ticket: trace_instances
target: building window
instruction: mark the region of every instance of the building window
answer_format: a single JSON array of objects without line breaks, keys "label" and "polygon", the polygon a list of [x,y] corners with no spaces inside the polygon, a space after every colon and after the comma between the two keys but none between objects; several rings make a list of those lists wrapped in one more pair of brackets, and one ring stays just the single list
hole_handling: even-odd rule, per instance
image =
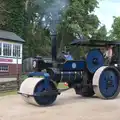
[{"label": "building window", "polygon": [[6,56],[11,56],[12,45],[11,44],[3,43],[3,55]]},{"label": "building window", "polygon": [[8,72],[9,71],[9,67],[6,65],[2,65],[4,66],[0,66],[0,72]]},{"label": "building window", "polygon": [[13,56],[16,57],[20,57],[21,55],[20,54],[20,50],[21,46],[19,45],[13,45]]},{"label": "building window", "polygon": [[2,55],[2,43],[0,43],[0,55]]}]

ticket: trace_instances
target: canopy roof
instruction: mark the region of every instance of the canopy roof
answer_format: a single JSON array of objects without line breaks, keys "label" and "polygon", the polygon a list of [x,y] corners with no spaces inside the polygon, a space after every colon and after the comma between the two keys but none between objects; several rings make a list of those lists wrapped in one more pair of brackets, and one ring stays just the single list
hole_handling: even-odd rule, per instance
[{"label": "canopy roof", "polygon": [[82,40],[77,39],[73,40],[70,44],[71,45],[77,45],[84,46],[88,46],[93,47],[91,46],[96,47],[104,47],[108,45],[120,45],[120,41],[118,40],[112,41],[98,40]]}]

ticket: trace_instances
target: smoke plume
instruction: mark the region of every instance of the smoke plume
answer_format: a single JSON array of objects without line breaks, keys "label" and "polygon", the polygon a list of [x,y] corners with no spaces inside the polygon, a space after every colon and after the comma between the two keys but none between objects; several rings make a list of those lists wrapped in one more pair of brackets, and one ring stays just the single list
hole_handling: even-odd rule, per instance
[{"label": "smoke plume", "polygon": [[[61,18],[61,13],[66,10],[66,9],[69,4],[69,0],[51,0],[51,3],[49,7],[45,8],[44,9],[44,15],[42,19],[43,27],[46,27],[47,25],[47,27],[50,31],[51,32],[56,32],[56,26],[59,22],[60,24]],[[41,6],[42,4],[42,0],[37,0],[37,3],[38,1]],[[43,4],[48,4],[44,2]]]}]

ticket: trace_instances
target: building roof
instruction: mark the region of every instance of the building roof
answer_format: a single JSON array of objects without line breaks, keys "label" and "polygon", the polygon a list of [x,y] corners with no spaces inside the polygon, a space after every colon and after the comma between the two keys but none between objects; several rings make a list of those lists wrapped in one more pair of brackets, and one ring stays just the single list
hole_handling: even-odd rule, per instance
[{"label": "building roof", "polygon": [[25,41],[14,33],[12,32],[1,30],[0,31],[0,39],[6,40],[10,40],[18,42],[25,42]]}]

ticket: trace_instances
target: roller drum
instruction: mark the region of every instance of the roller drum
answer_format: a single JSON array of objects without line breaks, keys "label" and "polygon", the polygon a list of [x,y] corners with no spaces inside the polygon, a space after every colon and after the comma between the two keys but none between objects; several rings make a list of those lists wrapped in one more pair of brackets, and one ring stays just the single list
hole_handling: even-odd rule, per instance
[{"label": "roller drum", "polygon": [[[57,97],[57,95],[41,96],[35,96],[36,93],[39,93],[44,91],[44,82],[45,78],[37,78],[31,77],[29,78],[28,78],[21,83],[23,84],[21,84],[19,92],[20,92],[24,101],[30,104],[37,105],[37,106],[42,105],[49,105],[53,103],[56,99]],[[54,86],[53,82],[50,81],[48,88],[49,86],[49,90],[52,89],[50,90],[56,89],[55,84]]]},{"label": "roller drum", "polygon": [[34,95],[34,90],[36,86],[40,81],[45,80],[42,78],[37,78],[31,77],[33,78],[28,78],[23,81],[20,87],[20,91],[19,89],[20,93],[22,93],[22,96],[23,100],[27,102],[28,103],[32,104],[39,105],[36,101],[32,95]]}]

